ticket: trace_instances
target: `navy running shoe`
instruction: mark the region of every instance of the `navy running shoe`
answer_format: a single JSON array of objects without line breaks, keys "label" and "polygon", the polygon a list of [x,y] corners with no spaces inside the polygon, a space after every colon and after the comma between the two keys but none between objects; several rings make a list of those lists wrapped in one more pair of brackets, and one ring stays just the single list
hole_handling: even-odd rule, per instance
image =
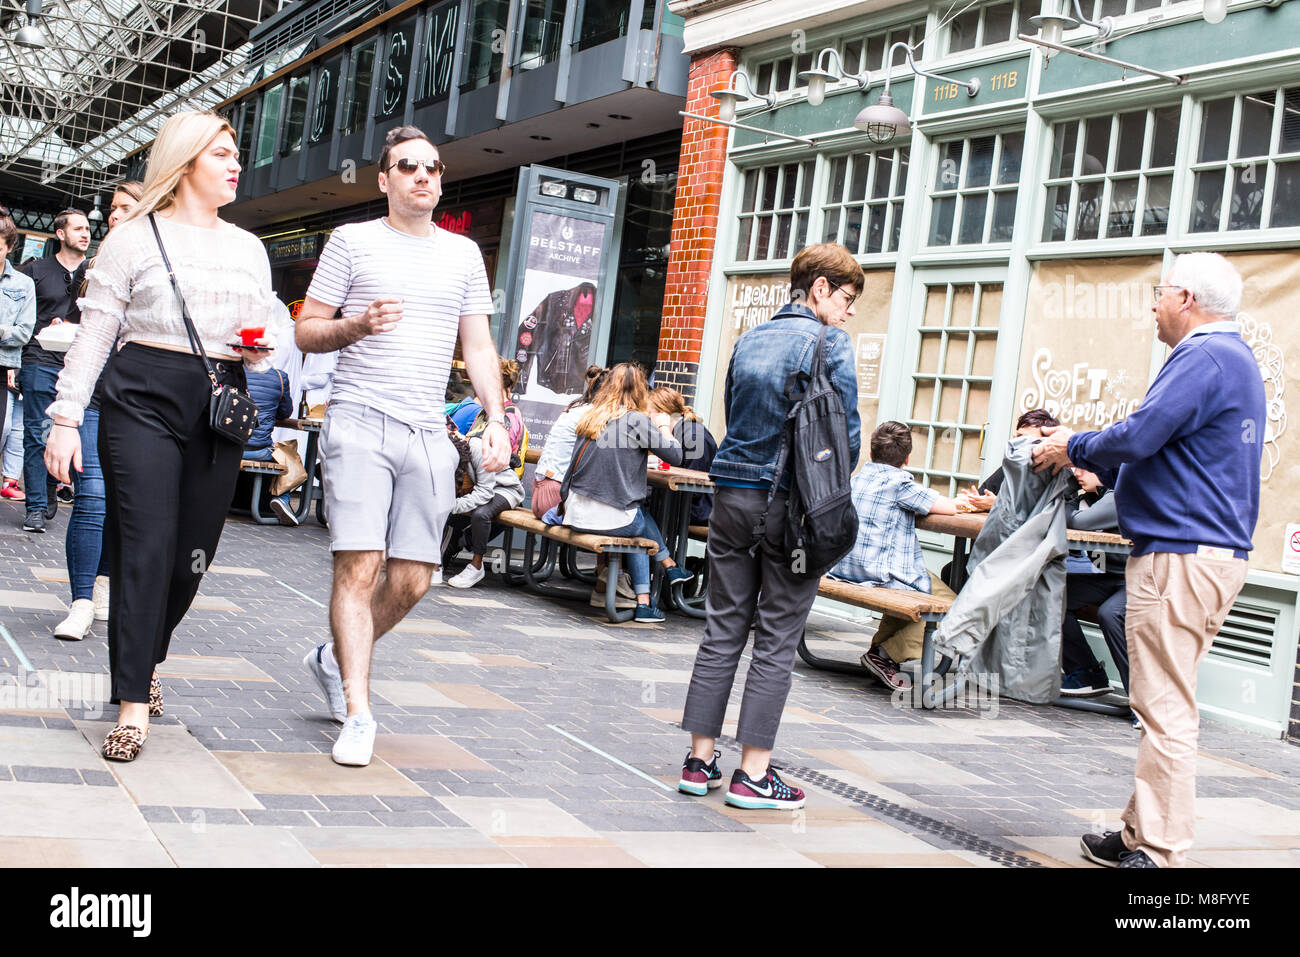
[{"label": "navy running shoe", "polygon": [[722,774],[717,765],[721,752],[715,750],[713,761],[708,763],[688,753],[684,763],[681,778],[678,785],[678,791],[697,796],[705,796],[709,790],[722,786]]},{"label": "navy running shoe", "polygon": [[790,810],[802,808],[805,802],[805,794],[801,789],[789,786],[781,780],[776,771],[769,767],[764,777],[757,781],[750,779],[740,767],[735,770],[730,787],[724,799],[727,804],[740,808]]}]

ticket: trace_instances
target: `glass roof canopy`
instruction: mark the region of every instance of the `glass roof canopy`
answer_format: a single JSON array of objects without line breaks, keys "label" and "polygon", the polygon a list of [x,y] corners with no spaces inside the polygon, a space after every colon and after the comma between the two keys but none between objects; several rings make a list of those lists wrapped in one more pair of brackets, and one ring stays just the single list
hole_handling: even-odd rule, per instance
[{"label": "glass roof canopy", "polygon": [[91,194],[124,176],[124,158],[150,142],[164,119],[175,110],[210,108],[247,85],[245,70],[249,31],[280,8],[279,0],[44,0],[35,26],[46,42],[41,50],[15,44],[14,36],[26,22],[24,0],[0,0],[0,170],[51,189],[77,196]]}]

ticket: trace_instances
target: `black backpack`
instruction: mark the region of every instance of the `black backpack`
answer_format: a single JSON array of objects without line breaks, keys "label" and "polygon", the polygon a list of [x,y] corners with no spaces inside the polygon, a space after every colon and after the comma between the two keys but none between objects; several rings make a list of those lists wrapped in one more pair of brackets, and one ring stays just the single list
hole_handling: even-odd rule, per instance
[{"label": "black backpack", "polygon": [[[811,374],[797,371],[788,378],[784,394],[792,404],[786,417],[767,506],[755,527],[751,556],[761,546],[800,578],[820,578],[854,547],[858,529],[858,517],[851,498],[850,481],[852,468],[847,431],[847,418],[839,393],[831,383],[826,368],[828,327],[823,326],[814,353]],[[769,529],[769,512],[788,462],[790,473],[790,490],[784,515]]]}]

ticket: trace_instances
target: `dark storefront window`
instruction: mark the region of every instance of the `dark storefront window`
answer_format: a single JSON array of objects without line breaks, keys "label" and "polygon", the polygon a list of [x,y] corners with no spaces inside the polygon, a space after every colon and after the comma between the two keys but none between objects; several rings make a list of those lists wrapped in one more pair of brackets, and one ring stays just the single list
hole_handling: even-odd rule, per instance
[{"label": "dark storefront window", "polygon": [[353,50],[353,61],[349,84],[345,112],[343,134],[350,134],[363,130],[366,122],[375,61],[377,41],[373,39]]},{"label": "dark storefront window", "polygon": [[449,94],[453,80],[454,56],[458,22],[458,3],[453,1],[436,6],[429,14],[426,29],[426,37],[416,98],[418,103],[441,99]]},{"label": "dark storefront window", "polygon": [[387,61],[379,106],[379,115],[385,117],[390,117],[401,111],[405,104],[409,78],[413,60],[413,49],[416,19],[412,18],[394,29],[389,40]]},{"label": "dark storefront window", "polygon": [[342,61],[340,56],[327,61],[322,67],[319,74],[315,104],[312,112],[309,141],[312,145],[328,139],[333,129]]},{"label": "dark storefront window", "polygon": [[525,70],[538,68],[558,58],[566,6],[566,0],[527,0],[521,47],[517,67]]},{"label": "dark storefront window", "polygon": [[657,356],[669,251],[677,174],[670,173],[657,175],[648,183],[634,176],[629,185],[622,235],[609,355],[609,364],[630,360],[639,362],[647,370],[654,370]]},{"label": "dark storefront window", "polygon": [[250,97],[243,104],[243,114],[240,122],[238,147],[241,164],[248,165],[253,162],[253,152],[256,128],[256,114],[257,102],[256,97]]},{"label": "dark storefront window", "polygon": [[258,135],[254,167],[260,167],[269,164],[273,159],[280,105],[284,92],[284,85],[280,84],[264,92]]},{"label": "dark storefront window", "polygon": [[499,75],[506,46],[505,32],[509,6],[507,0],[475,0],[473,7],[473,17],[470,35],[469,61],[465,89],[476,89],[494,82]]},{"label": "dark storefront window", "polygon": [[285,136],[281,147],[282,155],[287,155],[301,148],[306,119],[308,93],[310,76],[306,73],[290,78],[286,117]]}]

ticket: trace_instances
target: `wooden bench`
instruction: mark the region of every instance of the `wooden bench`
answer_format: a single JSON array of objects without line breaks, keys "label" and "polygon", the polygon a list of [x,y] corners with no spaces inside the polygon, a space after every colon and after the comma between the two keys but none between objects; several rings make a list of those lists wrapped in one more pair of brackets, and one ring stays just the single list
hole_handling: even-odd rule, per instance
[{"label": "wooden bench", "polygon": [[[535,517],[529,509],[509,509],[499,515],[495,521],[505,528],[504,550],[507,557],[506,580],[516,584],[522,582],[530,591],[549,596],[588,600],[589,593],[547,584],[538,573],[544,562],[535,563],[533,557],[539,538],[546,542],[608,557],[605,605],[606,617],[612,622],[626,622],[634,616],[635,609],[617,609],[617,587],[623,555],[641,552],[648,556],[659,547],[654,541],[642,538],[629,538],[593,533],[583,533],[564,526],[547,525]],[[514,530],[525,532],[524,556],[521,572],[512,572],[508,566]]]},{"label": "wooden bench", "polygon": [[249,514],[256,523],[266,525],[280,524],[277,517],[263,515],[261,511],[261,496],[264,482],[287,472],[287,468],[271,460],[241,460],[240,471],[253,475],[253,484],[251,492]]}]

